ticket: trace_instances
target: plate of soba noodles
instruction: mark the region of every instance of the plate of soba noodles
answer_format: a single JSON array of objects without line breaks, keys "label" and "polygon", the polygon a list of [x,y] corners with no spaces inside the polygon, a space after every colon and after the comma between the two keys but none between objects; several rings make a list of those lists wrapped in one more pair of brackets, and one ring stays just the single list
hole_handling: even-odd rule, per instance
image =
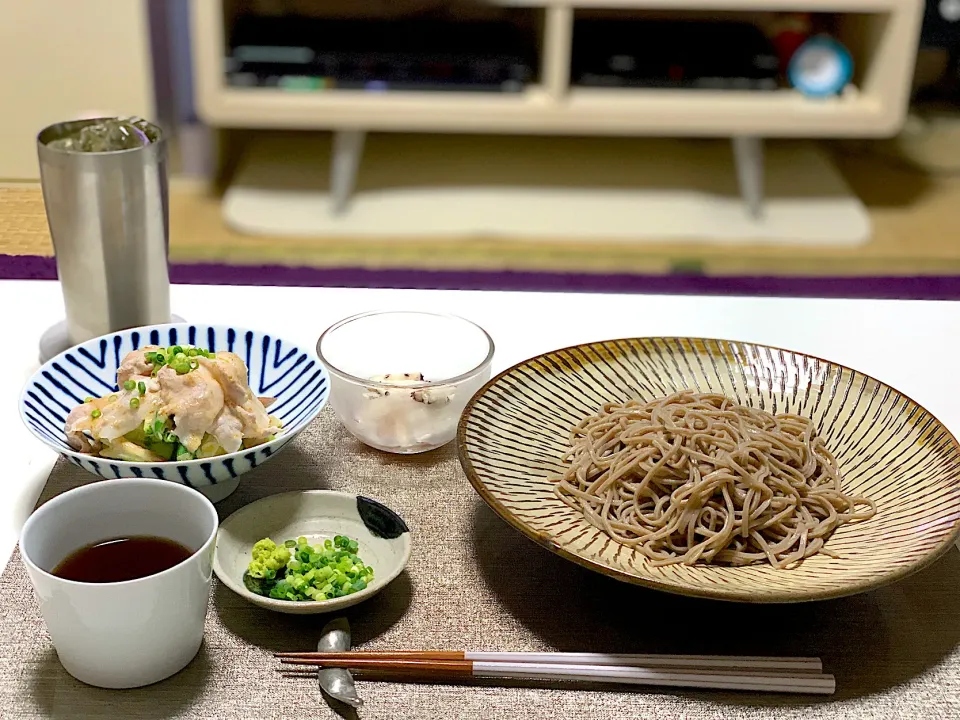
[{"label": "plate of soba noodles", "polygon": [[514,366],[488,382],[467,405],[458,428],[458,452],[467,477],[485,502],[509,524],[558,555],[613,578],[679,594],[742,602],[779,603],[819,600],[863,592],[896,581],[932,563],[954,543],[960,530],[960,444],[937,418],[904,394],[861,372],[803,353],[755,344],[712,339],[655,337],[604,341],[552,351]]}]

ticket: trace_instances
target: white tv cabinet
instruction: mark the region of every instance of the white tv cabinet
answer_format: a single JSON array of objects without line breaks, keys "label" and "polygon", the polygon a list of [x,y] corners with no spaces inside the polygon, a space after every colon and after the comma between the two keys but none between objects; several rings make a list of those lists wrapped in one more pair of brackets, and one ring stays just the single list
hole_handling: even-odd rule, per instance
[{"label": "white tv cabinet", "polygon": [[[924,5],[922,0],[488,0],[492,5],[531,8],[542,14],[539,81],[518,94],[397,92],[380,94],[353,90],[298,92],[277,89],[228,87],[224,78],[225,18],[223,0],[192,0],[192,36],[197,110],[204,121],[213,127],[334,130],[335,134],[331,179],[335,208],[346,209],[368,131],[694,136],[732,137],[741,191],[752,214],[761,213],[763,193],[763,137],[881,137],[894,135],[904,122]],[[837,14],[837,37],[851,50],[856,68],[853,84],[842,96],[812,100],[789,88],[771,92],[572,87],[570,83],[570,62],[575,15],[600,9],[678,15],[755,14],[796,11]]]}]

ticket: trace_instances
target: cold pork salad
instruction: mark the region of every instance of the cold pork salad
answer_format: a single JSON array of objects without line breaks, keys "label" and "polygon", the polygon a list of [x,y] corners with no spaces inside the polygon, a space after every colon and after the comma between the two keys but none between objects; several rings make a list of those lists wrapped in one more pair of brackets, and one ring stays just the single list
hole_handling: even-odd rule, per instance
[{"label": "cold pork salad", "polygon": [[169,347],[147,346],[126,355],[117,371],[118,391],[99,398],[89,397],[69,413],[65,425],[66,438],[76,450],[106,458],[136,462],[182,461],[217,456],[258,445],[274,438],[282,429],[280,421],[267,413],[266,407],[273,400],[257,397],[248,385],[246,366],[240,357],[230,352],[213,353],[199,348],[178,345]]}]

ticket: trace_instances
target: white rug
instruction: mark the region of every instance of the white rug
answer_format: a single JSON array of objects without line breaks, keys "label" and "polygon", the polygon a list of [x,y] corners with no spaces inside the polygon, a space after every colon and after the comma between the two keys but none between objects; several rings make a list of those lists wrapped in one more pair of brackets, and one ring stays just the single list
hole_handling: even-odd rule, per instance
[{"label": "white rug", "polygon": [[627,242],[704,241],[717,243],[856,245],[866,242],[870,234],[870,217],[823,152],[813,142],[767,142],[765,215],[760,221],[750,217],[738,193],[732,153],[729,141],[421,135],[371,135],[367,140],[355,195],[346,214],[332,215],[328,195],[329,134],[289,134],[252,140],[223,199],[223,214],[230,227],[250,235],[365,238],[379,240],[500,238],[556,242]]}]

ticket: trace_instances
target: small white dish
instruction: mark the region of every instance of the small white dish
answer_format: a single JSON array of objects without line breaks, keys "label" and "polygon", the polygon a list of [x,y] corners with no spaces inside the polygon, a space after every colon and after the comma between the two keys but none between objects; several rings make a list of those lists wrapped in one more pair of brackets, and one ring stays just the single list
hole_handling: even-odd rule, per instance
[{"label": "small white dish", "polygon": [[[409,560],[411,548],[410,532],[403,520],[393,511],[375,500],[343,492],[316,490],[272,495],[250,504],[235,512],[222,522],[217,537],[213,569],[220,581],[237,594],[260,607],[287,614],[320,614],[339,610],[357,604],[377,594],[401,573]],[[253,544],[268,537],[280,546],[286,540],[304,536],[312,546],[338,535],[344,535],[356,540],[359,546],[357,553],[366,564],[373,567],[374,579],[365,590],[338,598],[321,601],[284,601],[258,595],[245,588],[243,577],[249,565]]]},{"label": "small white dish", "polygon": [[330,374],[332,406],[346,429],[363,443],[380,450],[398,454],[422,453],[442,447],[454,438],[461,414],[468,401],[490,378],[494,344],[488,333],[471,321],[449,314],[411,311],[365,312],[342,320],[326,330],[317,342],[317,355]]}]

